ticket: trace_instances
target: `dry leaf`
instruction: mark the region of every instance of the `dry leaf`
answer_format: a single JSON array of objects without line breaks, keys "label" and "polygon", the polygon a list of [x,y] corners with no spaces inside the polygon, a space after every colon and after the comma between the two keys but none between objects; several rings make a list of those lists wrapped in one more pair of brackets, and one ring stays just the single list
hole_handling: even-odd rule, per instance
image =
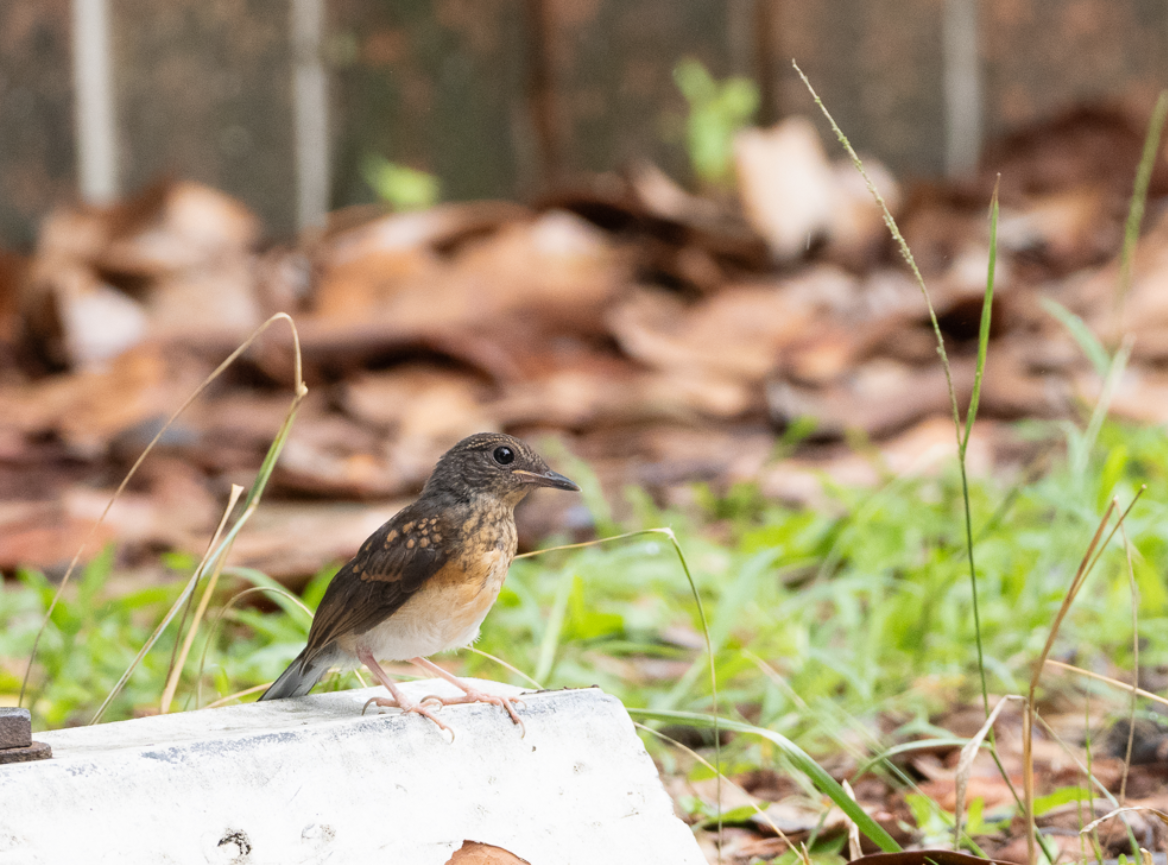
[{"label": "dry leaf", "polygon": [[516,856],[503,848],[471,841],[465,841],[459,850],[447,861],[446,865],[531,865],[527,861]]},{"label": "dry leaf", "polygon": [[301,586],[310,577],[329,565],[337,565],[355,555],[363,541],[407,503],[407,499],[397,499],[386,503],[366,504],[339,502],[283,501],[265,500],[233,544],[231,560],[233,564],[261,569],[265,573],[294,587]]},{"label": "dry leaf", "polygon": [[[9,501],[0,506],[0,572],[11,572],[20,566],[47,570],[65,567],[93,526],[93,520],[85,516],[70,515],[67,507],[61,502]],[[98,529],[91,542],[89,552],[93,554],[106,544],[118,540],[116,527],[108,525]]]},{"label": "dry leaf", "polygon": [[97,254],[93,262],[106,270],[142,277],[156,277],[181,271],[212,267],[224,259],[246,255],[256,245],[260,229],[258,220],[241,202],[213,188],[190,181],[156,184],[134,198],[109,209],[104,215],[109,221],[109,241]]},{"label": "dry leaf", "polygon": [[799,338],[812,320],[814,312],[782,289],[771,286],[743,286],[729,289],[693,305],[687,305],[672,297],[659,293],[641,292],[616,308],[610,316],[610,326],[625,353],[655,368],[682,374],[697,372],[760,383],[777,365],[781,350]]},{"label": "dry leaf", "polygon": [[56,375],[37,383],[0,387],[0,404],[10,409],[0,415],[0,425],[27,435],[55,432],[80,454],[96,455],[105,451],[115,437],[141,424],[166,416],[176,407],[188,385],[192,389],[198,381],[198,371],[187,365],[169,362],[157,345],[145,344],[120,354],[105,370]]},{"label": "dry leaf", "polygon": [[766,240],[774,256],[782,261],[801,257],[811,247],[813,240],[829,231],[840,197],[835,175],[814,125],[806,117],[794,116],[767,130],[747,129],[737,135],[734,144],[735,163],[739,193],[748,220]]}]

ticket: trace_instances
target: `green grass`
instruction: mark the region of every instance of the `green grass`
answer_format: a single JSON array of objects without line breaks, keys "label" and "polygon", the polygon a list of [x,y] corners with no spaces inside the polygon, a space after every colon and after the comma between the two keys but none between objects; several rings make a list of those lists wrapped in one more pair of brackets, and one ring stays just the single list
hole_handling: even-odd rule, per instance
[{"label": "green grass", "polygon": [[[930,479],[890,478],[878,490],[827,486],[831,501],[820,512],[794,511],[766,501],[748,484],[718,496],[700,489],[695,510],[661,514],[642,493],[630,492],[636,520],[619,528],[596,498],[598,526],[635,532],[668,525],[682,542],[687,568],[665,535],[649,535],[517,562],[477,647],[552,688],[599,684],[648,719],[739,732],[719,765],[793,769],[847,808],[843,791],[805,755],[849,751],[859,763],[920,733],[938,734],[930,720],[945,709],[979,699],[989,711],[989,695],[1025,692],[1053,628],[1058,628],[1052,654],[1072,656],[1079,666],[1133,665],[1132,589],[1118,540],[1104,550],[1080,601],[1059,624],[1082,555],[1110,501],[1128,503],[1141,488],[1163,489],[1168,444],[1163,432],[1107,422],[1108,389],[1128,359],[1126,343],[1112,354],[1070,313],[1053,307],[1105,380],[1104,396],[1083,425],[1022,423],[1019,433],[1064,453],[1042,477],[1028,481],[967,478],[964,456],[976,413],[978,387],[964,419],[951,389],[958,459],[946,474]],[[0,702],[19,692],[22,661],[33,651],[41,618],[50,610],[29,692],[38,728],[80,722],[106,697],[110,719],[150,710],[162,693],[176,641],[171,621],[199,581],[107,597],[111,555],[97,558],[61,599],[39,574],[23,573],[16,588],[0,584]],[[218,615],[203,621],[179,689],[178,708],[200,705],[275,677],[303,645],[308,618],[261,573],[227,573]],[[1168,660],[1168,594],[1160,577],[1168,564],[1168,536],[1163,505],[1152,495],[1127,520],[1125,531],[1133,549],[1141,664],[1158,665]],[[301,386],[246,503],[257,502],[304,392]],[[284,615],[264,614],[229,600],[246,586],[272,593]],[[926,288],[889,213],[886,219],[918,281],[938,338],[938,352],[948,375],[946,351]],[[246,509],[205,562],[184,562],[183,572],[209,573],[251,511]],[[465,655],[466,673],[523,681],[481,654]],[[978,383],[987,350],[994,269],[992,255],[978,350]],[[314,579],[303,600],[314,609],[331,574]],[[864,832],[890,850],[897,845],[875,825]],[[715,692],[703,639],[708,637],[718,677]],[[670,754],[651,736],[647,741],[669,766]],[[1133,217],[1128,226],[1128,255],[1140,223]],[[328,686],[350,686],[352,677],[337,677]],[[1168,97],[1158,107],[1160,122],[1168,112]],[[1038,812],[1028,787],[1027,813]],[[585,475],[584,489],[599,488]]]},{"label": "green grass", "polygon": [[[844,795],[811,761],[843,752],[899,783],[874,756],[919,737],[952,738],[932,722],[950,708],[982,702],[966,547],[965,498],[957,464],[936,478],[890,478],[877,490],[828,486],[831,501],[823,510],[794,510],[765,500],[753,486],[741,484],[720,497],[700,487],[690,512],[659,512],[640,492],[630,491],[637,517],[624,530],[673,526],[706,610],[718,677],[718,699],[713,698],[698,609],[669,538],[653,535],[517,560],[477,645],[551,688],[598,685],[618,697],[644,722],[706,727],[715,720],[733,736],[714,761],[728,774],[770,767],[834,798]],[[1022,694],[1102,510],[1114,495],[1126,503],[1141,486],[1164,489],[1168,446],[1163,430],[1104,422],[1084,458],[1057,457],[1045,477],[1014,485],[1004,478],[969,478],[968,501],[977,551],[984,668],[992,694]],[[182,593],[196,561],[173,558],[177,581],[110,597],[111,552],[92,561],[58,601],[42,638],[27,700],[37,729],[87,722]],[[230,600],[241,591],[275,588],[264,574],[228,570],[185,667],[173,709],[191,709],[275,678],[303,646],[309,617],[288,597],[268,592],[282,609],[268,613]],[[1088,668],[1132,667],[1131,595],[1122,547],[1113,540],[1060,630],[1053,654]],[[1127,522],[1139,592],[1140,661],[1144,666],[1168,663],[1168,594],[1160,577],[1168,568],[1168,526],[1163,505],[1147,495]],[[29,571],[0,589],[0,705],[16,703],[23,666],[55,588]],[[164,631],[106,710],[107,721],[156,711],[166,681],[177,629],[174,623]],[[1073,426],[1030,422],[1015,431],[1063,454],[1082,454],[1084,433]],[[524,684],[525,680],[480,654],[462,652],[460,672]],[[667,771],[707,772],[652,735],[644,741]],[[314,609],[332,575],[331,569],[313,579],[302,599]],[[352,673],[328,679],[326,689],[357,685]],[[721,816],[695,800],[695,817],[708,822]],[[1048,677],[1057,689],[1088,686],[1064,677]],[[952,819],[933,807],[928,825],[951,825]],[[1124,709],[1124,694],[1111,692],[1113,711]],[[880,843],[882,830],[873,823],[864,832]],[[975,801],[967,822],[977,826]]]},{"label": "green grass", "polygon": [[[975,635],[963,535],[962,493],[956,471],[935,480],[896,480],[882,490],[835,489],[834,496],[842,514],[795,512],[759,501],[744,488],[700,514],[653,516],[676,527],[709,612],[724,710],[738,705],[745,720],[784,731],[812,749],[828,748],[843,724],[866,723],[878,712],[922,719],[976,690]],[[710,696],[703,675],[683,675],[682,684],[639,680],[637,662],[652,658],[682,658],[701,668],[701,653],[672,647],[662,636],[668,626],[698,627],[688,590],[668,548],[651,540],[518,563],[486,628],[481,646],[525,670],[534,669],[561,587],[572,582],[547,684],[600,684],[637,707],[708,711]],[[1045,478],[1014,491],[1001,481],[973,480],[969,496],[978,548],[986,665],[992,692],[1022,692],[1104,503],[1112,495],[1129,498],[1140,484],[1162,485],[1166,444],[1160,432],[1107,425],[1088,477],[1076,476],[1065,463]],[[1076,651],[1081,664],[1096,655],[1122,663],[1130,657],[1130,596],[1118,546],[1088,584],[1089,601],[1071,612],[1058,646]],[[1138,551],[1144,661],[1158,663],[1168,648],[1163,626],[1167,600],[1158,575],[1168,563],[1162,508],[1148,502],[1131,519],[1128,531]],[[707,541],[697,526],[714,518],[729,524],[729,542]],[[781,682],[759,667],[756,656],[782,674]],[[469,666],[485,671],[489,662],[476,658]]]},{"label": "green grass", "polygon": [[[813,753],[834,750],[847,729],[869,729],[877,714],[900,718],[911,726],[978,691],[960,479],[955,469],[935,479],[890,479],[881,490],[831,488],[832,508],[801,512],[763,501],[748,485],[722,496],[698,495],[702,504],[689,513],[659,513],[645,505],[634,529],[671,524],[677,532],[708,612],[724,715],[780,731]],[[706,712],[713,709],[696,608],[669,540],[650,536],[608,545],[518,560],[477,645],[551,686],[600,685],[634,707]],[[1161,430],[1105,424],[1084,472],[1062,459],[1046,477],[1014,489],[1003,479],[971,479],[970,503],[979,559],[982,631],[990,690],[1001,694],[1022,692],[1102,507],[1112,495],[1126,501],[1141,484],[1163,489],[1168,444]],[[150,587],[119,598],[106,597],[110,556],[96,558],[52,614],[32,681],[32,704],[40,727],[82,722],[116,681],[181,589],[177,584]],[[288,603],[275,615],[244,606],[228,609],[207,653],[203,703],[274,677],[301,647],[308,619]],[[1072,651],[1081,666],[1102,658],[1123,665],[1131,654],[1130,594],[1119,545],[1114,542],[1061,631],[1055,654]],[[1161,504],[1146,499],[1128,521],[1136,556],[1143,664],[1168,663],[1168,595],[1159,576],[1168,569],[1168,524]],[[0,694],[12,694],[52,588],[34,572],[0,590]],[[158,702],[173,647],[173,625],[139,666],[107,717],[120,719]],[[178,706],[192,705],[192,682],[213,618],[202,627],[179,691]],[[515,677],[488,659],[464,652],[465,672],[499,678]],[[330,576],[322,573],[304,598],[313,608]],[[1058,434],[1052,425],[1027,424],[1021,430],[1034,437]],[[245,584],[237,577],[223,595],[223,601]]]}]

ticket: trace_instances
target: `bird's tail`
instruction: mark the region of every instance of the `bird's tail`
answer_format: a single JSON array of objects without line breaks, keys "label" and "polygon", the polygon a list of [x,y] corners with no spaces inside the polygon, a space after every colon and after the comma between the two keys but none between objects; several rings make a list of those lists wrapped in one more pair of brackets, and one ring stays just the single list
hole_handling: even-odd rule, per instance
[{"label": "bird's tail", "polygon": [[303,696],[309,693],[331,667],[331,658],[324,652],[325,658],[318,654],[308,665],[304,663],[305,652],[302,651],[264,694],[258,699],[261,701],[290,698]]}]

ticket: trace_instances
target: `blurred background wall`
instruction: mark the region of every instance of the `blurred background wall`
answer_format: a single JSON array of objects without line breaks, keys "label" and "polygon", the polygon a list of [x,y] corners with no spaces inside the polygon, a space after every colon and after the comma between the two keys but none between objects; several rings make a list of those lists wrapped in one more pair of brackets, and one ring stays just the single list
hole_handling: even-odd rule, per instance
[{"label": "blurred background wall", "polygon": [[437,175],[444,198],[531,197],[584,173],[618,169],[634,159],[652,160],[683,181],[690,172],[682,139],[687,106],[672,76],[680,59],[698,58],[715,77],[741,75],[756,82],[763,122],[814,108],[789,61],[797,59],[858,149],[882,158],[901,178],[924,178],[971,169],[985,141],[1078,104],[1107,101],[1146,112],[1168,76],[1168,2],[1161,0],[379,0],[8,0],[0,5],[0,244],[29,246],[39,221],[55,203],[83,198],[100,203],[166,175],[204,181],[240,198],[261,215],[271,236],[284,237],[336,207],[375,200],[361,166],[374,155]]}]

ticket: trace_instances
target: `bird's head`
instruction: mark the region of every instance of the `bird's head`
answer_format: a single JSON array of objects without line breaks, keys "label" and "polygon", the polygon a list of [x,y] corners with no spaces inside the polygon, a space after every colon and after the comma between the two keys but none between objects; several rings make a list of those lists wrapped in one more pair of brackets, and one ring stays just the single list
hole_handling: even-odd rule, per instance
[{"label": "bird's head", "polygon": [[461,440],[441,457],[425,487],[423,494],[446,493],[462,499],[478,495],[490,495],[513,507],[529,492],[536,487],[546,487],[579,492],[579,487],[566,477],[551,470],[545,461],[529,445],[514,437],[499,433],[479,433]]}]

